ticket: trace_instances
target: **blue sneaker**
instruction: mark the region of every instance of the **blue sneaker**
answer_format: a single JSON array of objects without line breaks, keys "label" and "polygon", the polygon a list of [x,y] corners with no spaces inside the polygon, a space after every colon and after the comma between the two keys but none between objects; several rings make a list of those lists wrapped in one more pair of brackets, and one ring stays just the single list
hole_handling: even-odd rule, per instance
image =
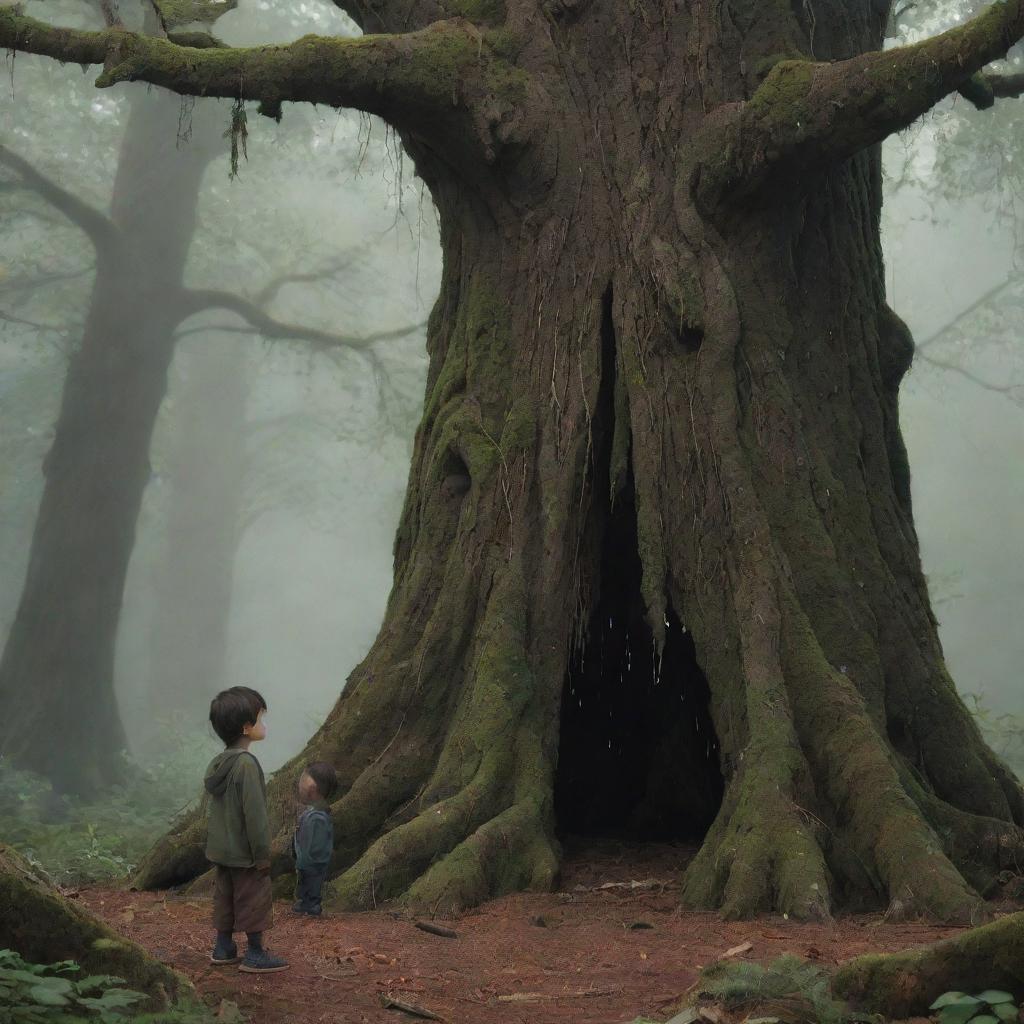
[{"label": "blue sneaker", "polygon": [[250,948],[246,953],[239,967],[240,971],[250,973],[270,973],[286,970],[290,965],[283,959],[273,955],[264,949],[254,950]]},{"label": "blue sneaker", "polygon": [[237,946],[233,941],[224,943],[218,940],[210,957],[211,964],[220,966],[236,964],[242,959],[238,954]]}]

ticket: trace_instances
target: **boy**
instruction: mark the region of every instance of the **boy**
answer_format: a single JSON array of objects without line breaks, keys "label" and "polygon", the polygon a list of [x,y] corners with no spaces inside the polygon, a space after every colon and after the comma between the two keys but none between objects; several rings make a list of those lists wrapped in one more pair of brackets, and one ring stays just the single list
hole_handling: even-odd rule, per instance
[{"label": "boy", "polygon": [[328,805],[337,787],[337,777],[334,768],[326,762],[315,762],[307,765],[299,779],[298,788],[300,802],[308,806],[300,817],[293,841],[297,875],[296,894],[298,898],[292,909],[296,913],[319,917],[322,912],[321,891],[328,872],[333,846],[333,826]]},{"label": "boy", "polygon": [[[289,965],[263,948],[262,935],[273,923],[273,910],[270,871],[270,839],[264,775],[258,761],[249,751],[250,744],[264,739],[267,731],[263,719],[267,706],[261,694],[247,687],[233,687],[218,694],[210,704],[210,724],[227,748],[212,760],[205,775],[205,788],[210,795],[206,854],[216,871],[212,919],[218,935],[210,962],[218,966],[240,963],[241,972],[264,973],[285,970]],[[245,931],[249,943],[243,960],[232,937],[234,931]]]}]

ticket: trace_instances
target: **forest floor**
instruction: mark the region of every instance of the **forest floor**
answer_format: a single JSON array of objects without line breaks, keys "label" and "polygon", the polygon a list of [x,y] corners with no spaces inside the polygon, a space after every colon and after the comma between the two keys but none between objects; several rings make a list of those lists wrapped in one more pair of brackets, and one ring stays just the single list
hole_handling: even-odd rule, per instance
[{"label": "forest floor", "polygon": [[678,877],[692,850],[680,845],[630,845],[608,842],[568,851],[560,893],[515,895],[495,900],[442,924],[458,932],[454,940],[415,929],[413,920],[386,911],[324,915],[320,920],[297,917],[280,901],[267,947],[290,960],[289,971],[261,977],[210,965],[209,901],[201,898],[97,888],[83,889],[76,895],[82,904],[192,980],[199,992],[231,1020],[234,1003],[253,1024],[400,1024],[416,1019],[397,1009],[384,1009],[382,995],[427,1010],[451,1024],[623,1024],[641,1015],[664,1021],[698,977],[699,969],[727,955],[764,962],[788,952],[829,965],[868,951],[887,952],[930,942],[956,930],[922,923],[888,921],[880,914],[844,916],[829,924],[802,924],[779,917],[727,923],[714,914],[685,912],[679,906]]}]

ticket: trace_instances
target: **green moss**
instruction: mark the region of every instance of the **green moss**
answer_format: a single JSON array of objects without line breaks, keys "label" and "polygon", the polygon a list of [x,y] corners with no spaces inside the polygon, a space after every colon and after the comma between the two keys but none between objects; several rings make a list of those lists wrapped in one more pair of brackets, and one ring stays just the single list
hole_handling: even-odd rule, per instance
[{"label": "green moss", "polygon": [[506,10],[504,0],[452,0],[450,7],[456,13],[474,22],[497,23],[503,22],[506,17]]},{"label": "green moss", "polygon": [[810,90],[814,68],[812,63],[801,60],[783,60],[776,64],[748,102],[747,109],[752,116],[765,116],[789,124],[801,119],[803,106]]},{"label": "green moss", "polygon": [[11,948],[30,963],[49,963],[65,960],[75,960],[87,975],[114,975],[125,979],[128,987],[147,994],[149,1000],[146,1009],[163,1009],[180,996],[191,994],[191,987],[186,980],[148,955],[145,951],[65,899],[15,851],[0,844],[0,948]]},{"label": "green moss", "polygon": [[519,33],[507,28],[489,29],[484,35],[484,41],[495,55],[509,61],[514,61],[519,55],[525,43],[523,36]]},{"label": "green moss", "polygon": [[168,30],[178,26],[199,22],[206,24],[211,24],[224,14],[237,7],[237,0],[155,0],[155,5],[158,9],[164,24]]},{"label": "green moss", "polygon": [[870,955],[859,957],[840,967],[833,980],[834,991],[860,1008],[898,1018],[925,1014],[936,997],[949,990],[977,991],[989,988],[1009,991],[1019,998],[1024,996],[1024,913],[1017,913],[930,946],[890,955]]}]

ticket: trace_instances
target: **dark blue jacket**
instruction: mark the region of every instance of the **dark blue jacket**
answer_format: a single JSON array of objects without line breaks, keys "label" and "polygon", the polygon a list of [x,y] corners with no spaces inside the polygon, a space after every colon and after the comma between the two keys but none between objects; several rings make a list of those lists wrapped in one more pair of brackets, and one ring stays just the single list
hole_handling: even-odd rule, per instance
[{"label": "dark blue jacket", "polygon": [[306,809],[301,816],[294,836],[293,843],[297,871],[325,869],[329,864],[333,850],[333,823],[329,812],[325,804],[314,804]]}]

